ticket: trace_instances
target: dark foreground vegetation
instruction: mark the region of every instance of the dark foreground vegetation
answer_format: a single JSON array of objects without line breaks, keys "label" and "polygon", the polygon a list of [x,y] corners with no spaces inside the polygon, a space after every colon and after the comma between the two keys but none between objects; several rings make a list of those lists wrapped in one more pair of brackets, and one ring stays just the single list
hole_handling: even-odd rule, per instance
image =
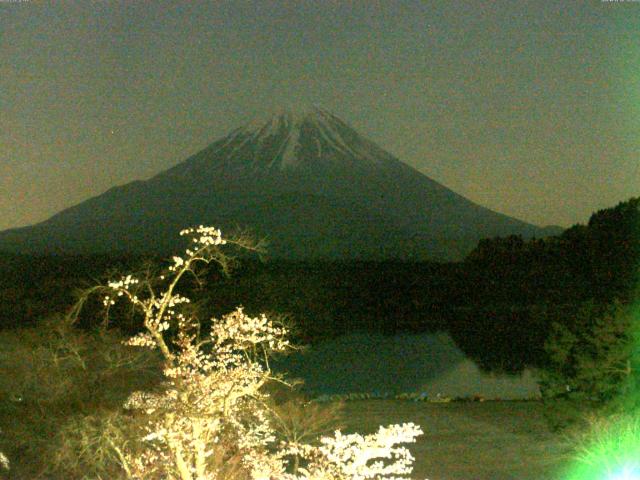
[{"label": "dark foreground vegetation", "polygon": [[[272,312],[289,317],[302,343],[312,343],[347,332],[365,331],[382,333],[448,331],[463,350],[484,368],[517,372],[527,365],[540,366],[545,362],[544,344],[555,322],[570,327],[588,302],[595,310],[616,300],[628,305],[634,294],[640,260],[638,199],[632,199],[615,207],[594,213],[587,225],[575,225],[558,236],[525,241],[519,236],[483,240],[461,263],[366,262],[309,262],[261,261],[254,258],[243,259],[229,277],[215,270],[209,271],[199,307],[209,316],[223,314],[241,303],[249,313]],[[92,285],[119,272],[136,272],[144,261],[159,264],[164,258],[88,256],[51,256],[45,257],[0,255],[0,327],[9,328],[34,324],[54,312],[66,312],[75,302],[74,292]],[[101,302],[95,299],[85,310],[82,323],[88,326],[100,321]],[[137,322],[124,315],[117,322],[126,331],[136,328]]]},{"label": "dark foreground vegetation", "polygon": [[[348,332],[363,331],[388,333],[448,331],[461,349],[486,370],[516,373],[529,366],[540,369],[545,413],[553,428],[565,427],[588,412],[614,413],[637,411],[640,362],[633,350],[638,341],[636,300],[640,259],[640,198],[595,213],[586,225],[574,225],[559,236],[525,241],[517,236],[484,240],[462,263],[353,262],[264,262],[244,258],[229,277],[213,267],[206,275],[206,283],[186,285],[201,300],[191,307],[202,313],[201,318],[219,317],[241,303],[250,316],[266,311],[291,324],[297,343],[311,344]],[[1,391],[0,410],[3,437],[0,450],[23,464],[12,475],[43,475],[47,478],[78,478],[79,472],[91,470],[108,479],[115,460],[108,443],[127,429],[119,416],[110,417],[132,390],[150,388],[158,379],[159,359],[124,348],[119,342],[140,329],[140,319],[124,307],[115,306],[106,329],[102,298],[89,298],[73,327],[51,313],[68,314],[77,299],[73,292],[125,273],[144,270],[143,262],[160,263],[162,258],[115,257],[44,257],[1,255],[0,260]]]}]

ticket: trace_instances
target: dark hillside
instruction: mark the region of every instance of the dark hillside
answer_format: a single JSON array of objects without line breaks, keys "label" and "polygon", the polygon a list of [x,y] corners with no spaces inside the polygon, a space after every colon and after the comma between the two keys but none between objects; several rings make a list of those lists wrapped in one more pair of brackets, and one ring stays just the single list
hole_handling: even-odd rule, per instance
[{"label": "dark hillside", "polygon": [[[449,331],[461,349],[484,368],[514,371],[543,361],[542,346],[552,323],[570,321],[585,301],[608,302],[615,298],[630,298],[640,262],[640,245],[638,233],[638,199],[632,199],[612,208],[595,213],[587,225],[576,225],[556,237],[526,240],[516,235],[481,241],[464,262],[429,262],[350,260],[335,261],[243,260],[231,276],[226,277],[215,271],[210,271],[207,286],[201,292],[203,317],[220,316],[241,303],[251,314],[266,312],[285,316],[295,323],[298,339],[306,344],[356,331],[382,333]],[[110,270],[133,272],[144,258],[137,256],[33,256],[4,254],[0,258],[0,324],[6,327],[35,321],[53,312],[63,312],[72,305],[74,288],[93,285]],[[89,324],[99,318],[101,302],[96,301],[92,313],[85,319]],[[155,257],[154,262],[159,263],[163,257]]]}]

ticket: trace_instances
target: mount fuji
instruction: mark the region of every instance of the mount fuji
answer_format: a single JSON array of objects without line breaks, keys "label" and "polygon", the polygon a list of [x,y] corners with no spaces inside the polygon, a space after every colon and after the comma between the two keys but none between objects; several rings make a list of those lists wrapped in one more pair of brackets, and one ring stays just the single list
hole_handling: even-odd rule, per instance
[{"label": "mount fuji", "polygon": [[269,257],[295,259],[459,259],[471,250],[481,238],[513,234],[541,237],[556,233],[493,211],[476,204],[417,171],[361,135],[333,114],[320,108],[312,108],[301,112],[282,111],[263,121],[255,121],[235,130],[179,164],[145,181],[136,181],[117,187],[63,211],[37,225],[0,232],[0,251],[25,253],[105,253],[119,251],[138,253],[167,253],[183,246],[177,233],[184,227],[202,224],[220,227],[224,232],[239,225],[267,238]]}]

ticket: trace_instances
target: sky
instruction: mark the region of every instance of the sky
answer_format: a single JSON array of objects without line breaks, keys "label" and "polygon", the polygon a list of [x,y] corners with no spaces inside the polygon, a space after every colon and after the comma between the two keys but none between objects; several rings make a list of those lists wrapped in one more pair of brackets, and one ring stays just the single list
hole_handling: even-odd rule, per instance
[{"label": "sky", "polygon": [[37,2],[26,0],[0,0],[0,230],[33,224],[117,185],[150,177],[178,163],[248,121],[283,107],[313,104],[329,110],[406,163],[458,193],[486,207],[538,225],[584,223],[594,211],[640,195],[640,0],[610,1],[526,0],[492,1],[334,1],[96,1]]}]

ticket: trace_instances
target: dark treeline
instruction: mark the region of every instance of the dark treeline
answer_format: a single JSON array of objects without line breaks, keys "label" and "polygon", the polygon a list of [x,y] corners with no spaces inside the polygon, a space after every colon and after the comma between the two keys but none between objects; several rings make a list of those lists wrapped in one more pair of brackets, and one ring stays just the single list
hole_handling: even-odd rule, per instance
[{"label": "dark treeline", "polygon": [[[284,316],[292,321],[299,340],[307,344],[348,332],[363,330],[389,334],[405,332],[449,331],[461,348],[484,367],[516,372],[526,365],[540,365],[544,361],[543,346],[552,322],[568,322],[585,301],[607,303],[615,299],[629,301],[634,293],[640,260],[640,199],[636,198],[593,214],[587,225],[575,225],[558,236],[525,241],[519,236],[482,240],[463,262],[449,263],[379,261],[327,262],[242,261],[231,276],[226,277],[215,271],[210,272],[206,288],[199,292],[202,302],[199,306],[207,317],[222,314],[241,304],[252,314],[263,312]],[[0,324],[5,328],[34,322],[54,312],[64,312],[74,303],[73,291],[126,272],[134,271],[143,259],[137,257],[77,256],[38,257],[0,255]],[[96,299],[86,318],[89,325],[99,317],[100,302]]]},{"label": "dark treeline", "polygon": [[450,318],[449,327],[454,337],[463,349],[487,368],[519,369],[523,363],[542,367],[546,360],[543,347],[554,322],[570,325],[586,302],[603,305],[618,301],[624,304],[637,299],[640,261],[640,198],[633,198],[614,207],[598,211],[592,215],[587,225],[575,225],[558,236],[526,241],[517,236],[482,240],[463,263],[462,269],[466,273],[468,304]]},{"label": "dark treeline", "polygon": [[473,303],[505,303],[528,304],[544,302],[562,303],[590,299],[607,302],[613,297],[629,298],[638,279],[638,260],[640,256],[640,227],[639,198],[635,198],[609,209],[598,211],[592,215],[587,225],[576,225],[564,231],[561,235],[537,240],[524,241],[518,236],[483,240],[467,258],[465,262],[476,286],[473,292]]},{"label": "dark treeline", "polygon": [[75,293],[79,290],[91,287],[108,276],[110,272],[123,272],[140,265],[142,258],[124,255],[61,255],[39,256],[0,253],[0,328],[7,328],[30,325],[55,313],[65,313],[75,302]]}]

